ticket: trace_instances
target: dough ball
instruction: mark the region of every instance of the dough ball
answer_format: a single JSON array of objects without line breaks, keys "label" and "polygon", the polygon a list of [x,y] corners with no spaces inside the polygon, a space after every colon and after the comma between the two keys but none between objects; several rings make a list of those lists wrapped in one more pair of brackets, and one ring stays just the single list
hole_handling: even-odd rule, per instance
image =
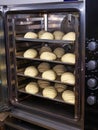
[{"label": "dough ball", "polygon": [[34,66],[30,66],[26,68],[24,72],[24,76],[25,75],[33,77],[36,77],[38,75],[38,71]]},{"label": "dough ball", "polygon": [[43,88],[41,89],[48,87],[46,86],[50,86],[50,82],[41,80],[38,80],[38,84],[40,88]]},{"label": "dough ball", "polygon": [[29,49],[25,51],[23,55],[24,57],[29,58],[35,58],[37,55],[37,51],[34,49]]},{"label": "dough ball", "polygon": [[63,48],[59,47],[57,48],[52,52],[58,57],[56,58],[60,58],[64,55],[65,51]]},{"label": "dough ball", "polygon": [[39,54],[42,54],[44,52],[52,52],[52,49],[51,48],[47,46],[44,46],[40,49]]},{"label": "dough ball", "polygon": [[72,85],[75,85],[75,75],[73,73],[69,72],[66,72],[62,74],[61,77],[61,82]]},{"label": "dough ball", "polygon": [[50,69],[50,64],[45,62],[43,62],[39,64],[38,67],[39,72],[44,73],[42,72],[46,71]]},{"label": "dough ball", "polygon": [[62,93],[62,98],[66,103],[75,104],[75,96],[74,92],[70,90],[67,90]]},{"label": "dough ball", "polygon": [[53,61],[54,60],[56,59],[56,55],[54,53],[50,52],[44,52],[40,55],[40,59]]},{"label": "dough ball", "polygon": [[63,55],[61,59],[61,61],[67,64],[75,64],[75,54],[69,53],[67,53]]},{"label": "dough ball", "polygon": [[27,93],[34,94],[38,93],[39,89],[37,83],[35,82],[30,82],[30,83],[26,85],[25,90]]},{"label": "dough ball", "polygon": [[53,36],[54,34],[54,39],[57,40],[61,40],[64,35],[64,33],[60,31],[54,31]]},{"label": "dough ball", "polygon": [[47,87],[42,91],[43,96],[49,98],[54,99],[57,95],[57,91],[51,86]]},{"label": "dough ball", "polygon": [[55,65],[53,68],[53,69],[59,77],[61,75],[65,72],[66,72],[66,69],[64,65]]},{"label": "dough ball", "polygon": [[56,88],[57,92],[62,92],[68,87],[66,85],[58,83],[57,84],[56,82],[54,87]]},{"label": "dough ball", "polygon": [[56,79],[56,75],[54,71],[52,70],[48,70],[42,73],[42,78],[45,79],[53,81]]},{"label": "dough ball", "polygon": [[53,34],[49,32],[47,32],[43,33],[40,37],[40,39],[48,39],[53,40],[54,38]]},{"label": "dough ball", "polygon": [[42,34],[46,32],[45,30],[42,30],[38,32],[38,37],[40,38]]},{"label": "dough ball", "polygon": [[33,32],[27,32],[24,36],[24,38],[31,38],[36,39],[37,38],[37,34]]},{"label": "dough ball", "polygon": [[76,40],[76,36],[75,32],[70,32],[66,34],[62,37],[62,40],[66,40],[75,41]]}]

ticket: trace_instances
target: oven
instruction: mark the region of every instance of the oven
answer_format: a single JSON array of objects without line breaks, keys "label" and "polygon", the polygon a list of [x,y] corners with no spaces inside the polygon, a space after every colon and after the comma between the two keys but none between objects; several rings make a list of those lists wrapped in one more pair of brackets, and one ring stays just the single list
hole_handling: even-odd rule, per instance
[{"label": "oven", "polygon": [[[5,122],[7,129],[17,129],[17,130],[21,129],[25,130],[30,129],[63,130],[89,130],[93,128],[93,125],[89,127],[90,118],[91,120],[92,111],[90,111],[93,105],[96,110],[95,99],[96,96],[95,89],[97,87],[92,84],[96,82],[94,79],[90,78],[93,72],[93,75],[97,73],[97,70],[92,72],[88,69],[93,66],[94,62],[93,61],[89,62],[90,54],[92,57],[95,53],[93,49],[96,48],[96,41],[93,37],[97,38],[92,31],[91,35],[89,25],[85,22],[90,20],[90,18],[84,19],[88,16],[87,12],[87,8],[89,14],[89,9],[85,1],[65,1],[67,2],[51,3],[36,4],[14,5],[4,6],[5,35],[6,41],[6,51],[7,73],[7,78],[9,97],[9,105],[11,110],[9,116]],[[84,66],[86,61],[86,67]]]},{"label": "oven", "polygon": [[10,102],[13,107],[11,112],[11,116],[18,118],[22,120],[36,124],[47,129],[75,129],[83,129],[83,124],[84,106],[83,108],[84,100],[84,70],[85,56],[84,52],[85,46],[85,10],[84,1],[80,2],[68,2],[62,3],[42,4],[13,6],[8,6],[7,12],[5,10],[6,28],[6,37],[7,45],[6,43],[7,57],[8,76],[9,96]]}]

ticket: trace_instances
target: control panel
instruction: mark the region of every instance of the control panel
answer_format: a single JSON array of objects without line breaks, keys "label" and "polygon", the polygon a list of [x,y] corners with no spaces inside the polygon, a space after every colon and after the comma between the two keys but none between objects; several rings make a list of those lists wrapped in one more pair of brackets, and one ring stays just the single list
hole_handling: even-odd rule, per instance
[{"label": "control panel", "polygon": [[94,39],[90,39],[92,40],[87,40],[86,45],[86,60],[85,58],[86,62],[86,76],[85,80],[86,84],[86,100],[87,104],[92,106],[93,105],[95,106],[97,104],[98,100],[98,41]]}]

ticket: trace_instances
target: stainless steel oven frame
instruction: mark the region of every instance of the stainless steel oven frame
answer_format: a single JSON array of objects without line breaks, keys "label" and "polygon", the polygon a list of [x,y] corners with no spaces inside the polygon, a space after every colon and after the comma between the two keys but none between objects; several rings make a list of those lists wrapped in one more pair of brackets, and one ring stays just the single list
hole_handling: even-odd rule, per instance
[{"label": "stainless steel oven frame", "polygon": [[[84,128],[84,110],[85,90],[85,51],[84,53],[85,47],[85,1],[74,1],[72,2],[67,2],[55,3],[39,4],[35,4],[17,5],[5,6],[4,9],[4,20],[6,21],[5,26],[6,30],[6,46],[7,62],[8,82],[9,96],[10,104],[12,107],[10,114],[13,117],[18,118],[25,121],[32,123],[30,124],[35,124],[47,129],[63,130],[83,130]],[[11,87],[11,78],[14,77],[15,79],[15,75],[12,74],[10,60],[10,55],[9,50],[13,49],[12,50],[12,53],[15,48],[14,44],[13,44],[15,41],[14,37],[15,35],[14,28],[15,30],[14,26],[12,27],[11,32],[9,32],[8,27],[8,21],[7,16],[18,14],[26,14],[40,12],[46,12],[57,11],[75,11],[79,12],[80,21],[79,22],[79,31],[80,35],[79,40],[79,45],[78,45],[81,50],[79,51],[80,57],[79,66],[78,70],[81,76],[80,78],[79,76],[80,83],[78,94],[80,98],[80,102],[76,105],[75,110],[76,115],[74,116],[77,118],[73,119],[66,117],[63,118],[63,117],[59,115],[55,116],[55,112],[54,114],[50,114],[48,111],[40,110],[36,108],[30,109],[25,105],[23,105],[13,98],[15,96],[12,91],[15,88]],[[9,36],[10,34],[12,35],[12,39],[9,40]],[[10,44],[10,40],[12,40],[12,47]],[[13,25],[14,21],[12,18],[12,23]]]},{"label": "stainless steel oven frame", "polygon": [[4,17],[3,6],[0,6],[0,112],[4,111],[9,110],[9,108],[8,103],[9,105],[8,100],[8,89],[7,80],[7,76],[6,61],[6,55],[5,42],[6,44],[5,39],[5,32],[4,21]]}]

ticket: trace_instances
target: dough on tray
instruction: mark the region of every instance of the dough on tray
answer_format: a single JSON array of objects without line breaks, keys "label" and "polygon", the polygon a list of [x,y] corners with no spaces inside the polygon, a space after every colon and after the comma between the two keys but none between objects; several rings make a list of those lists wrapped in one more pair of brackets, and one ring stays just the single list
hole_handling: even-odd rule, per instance
[{"label": "dough on tray", "polygon": [[50,52],[44,52],[40,55],[40,59],[53,61],[54,60],[56,59],[56,55],[54,53]]},{"label": "dough on tray", "polygon": [[75,95],[73,91],[69,90],[65,90],[62,94],[62,98],[66,103],[75,104]]},{"label": "dough on tray", "polygon": [[42,73],[42,78],[45,79],[53,81],[56,79],[56,73],[52,70],[48,70]]},{"label": "dough on tray", "polygon": [[63,55],[61,59],[62,62],[69,64],[75,64],[76,60],[75,62],[75,54],[71,53],[67,53]]},{"label": "dough on tray", "polygon": [[42,34],[46,32],[45,30],[42,30],[38,32],[38,37],[40,38]]},{"label": "dough on tray", "polygon": [[64,55],[65,51],[63,48],[59,47],[55,48],[53,52],[57,57],[58,58],[60,58]]},{"label": "dough on tray", "polygon": [[40,37],[40,39],[46,39],[53,40],[54,38],[53,34],[49,32],[44,32]]},{"label": "dough on tray", "polygon": [[37,83],[35,82],[30,82],[30,83],[26,85],[25,90],[27,93],[34,94],[38,93],[39,89]]},{"label": "dough on tray", "polygon": [[42,73],[45,71],[49,70],[50,68],[50,64],[45,62],[43,62],[39,64],[38,67],[39,72]]},{"label": "dough on tray", "polygon": [[26,68],[24,72],[24,76],[25,75],[33,77],[36,77],[38,74],[38,69],[37,71],[36,67],[32,66],[30,66]]},{"label": "dough on tray", "polygon": [[56,82],[54,87],[56,88],[57,92],[62,92],[68,87],[66,85],[58,83],[57,84]]},{"label": "dough on tray", "polygon": [[64,33],[60,31],[54,31],[53,33],[55,41],[56,40],[61,40],[64,35]]},{"label": "dough on tray", "polygon": [[75,85],[75,75],[73,73],[69,72],[66,72],[62,74],[61,77],[61,82],[72,85]]},{"label": "dough on tray", "polygon": [[75,41],[76,40],[76,36],[75,32],[69,32],[63,36],[62,39],[62,40],[66,40]]},{"label": "dough on tray", "polygon": [[51,86],[44,88],[42,92],[43,96],[49,98],[54,99],[57,95],[57,91],[55,90],[56,89]]},{"label": "dough on tray", "polygon": [[42,49],[39,50],[39,54],[42,54],[44,52],[52,52],[52,49],[48,46],[44,46],[40,48]]},{"label": "dough on tray", "polygon": [[37,38],[37,34],[33,32],[27,32],[24,36],[24,38],[31,38],[36,39]]},{"label": "dough on tray", "polygon": [[23,55],[24,57],[29,58],[35,58],[37,55],[37,51],[34,49],[29,49],[25,51]]},{"label": "dough on tray", "polygon": [[38,80],[37,82],[38,82],[39,87],[43,89],[43,88],[47,88],[45,87],[50,86],[50,82],[42,80]]},{"label": "dough on tray", "polygon": [[59,77],[61,75],[65,72],[66,72],[66,69],[64,65],[55,65],[53,68],[53,69]]}]

